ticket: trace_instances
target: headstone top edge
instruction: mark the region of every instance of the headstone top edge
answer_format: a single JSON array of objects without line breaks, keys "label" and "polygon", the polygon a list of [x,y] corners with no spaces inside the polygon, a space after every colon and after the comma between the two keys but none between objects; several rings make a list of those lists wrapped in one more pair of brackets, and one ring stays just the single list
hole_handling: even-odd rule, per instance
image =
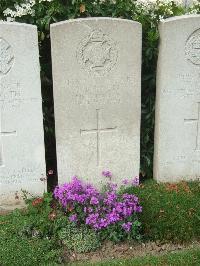
[{"label": "headstone top edge", "polygon": [[197,19],[199,18],[200,20],[200,14],[192,14],[190,15],[184,15],[176,16],[165,19],[159,22],[161,23],[158,24],[163,25],[169,23],[183,20],[188,19]]},{"label": "headstone top edge", "polygon": [[35,29],[37,29],[37,26],[35,25],[25,23],[15,22],[0,21],[0,27],[2,25],[13,26],[17,26],[21,27],[21,26],[30,28]]},{"label": "headstone top edge", "polygon": [[127,19],[118,18],[106,17],[90,17],[92,18],[87,18],[71,19],[67,20],[58,22],[56,23],[51,24],[50,27],[52,30],[55,27],[67,24],[71,24],[83,22],[92,21],[108,21],[121,22],[133,24],[137,25],[141,27],[142,27],[141,23],[139,23],[139,22]]}]

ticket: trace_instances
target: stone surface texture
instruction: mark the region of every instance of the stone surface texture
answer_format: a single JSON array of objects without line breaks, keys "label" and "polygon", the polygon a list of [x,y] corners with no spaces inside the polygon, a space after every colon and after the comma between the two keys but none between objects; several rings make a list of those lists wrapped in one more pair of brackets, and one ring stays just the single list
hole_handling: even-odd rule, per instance
[{"label": "stone surface texture", "polygon": [[154,166],[154,176],[158,181],[167,182],[183,180],[194,180],[200,178],[200,15],[185,15],[187,16],[176,17],[166,20],[160,23],[160,43],[158,64],[157,69],[156,116]]},{"label": "stone surface texture", "polygon": [[0,207],[8,209],[22,205],[21,193],[21,189],[28,191],[34,196],[42,193],[45,188],[44,182],[39,179],[44,178],[46,170],[45,164],[44,141],[41,94],[40,75],[38,48],[37,29],[35,26],[17,23],[12,23],[0,22]]},{"label": "stone surface texture", "polygon": [[51,28],[54,92],[58,174],[60,183],[68,181],[75,175],[81,178],[99,186],[110,179],[101,176],[102,170],[110,170],[113,174],[113,181],[118,182],[125,178],[131,178],[139,174],[140,149],[141,81],[141,52],[142,32],[140,23],[120,19],[102,18],[92,18],[88,19],[79,19],[53,24]]},{"label": "stone surface texture", "polygon": [[195,0],[196,1],[193,0],[183,0],[183,5],[187,7],[188,6],[194,5],[192,4],[195,2],[197,1]]}]

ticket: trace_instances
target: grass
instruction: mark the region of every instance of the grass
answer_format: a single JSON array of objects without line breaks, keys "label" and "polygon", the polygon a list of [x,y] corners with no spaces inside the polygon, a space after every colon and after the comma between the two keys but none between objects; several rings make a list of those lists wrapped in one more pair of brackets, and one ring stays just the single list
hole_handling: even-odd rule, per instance
[{"label": "grass", "polygon": [[[137,188],[128,188],[126,192],[134,193],[140,197],[143,208],[143,212],[140,217],[144,239],[151,240],[158,240],[178,242],[192,241],[194,239],[200,239],[200,182],[181,182],[183,183],[173,185],[167,184],[157,184],[155,181],[149,180]],[[56,239],[51,239],[26,236],[20,233],[22,229],[33,222],[33,219],[37,220],[39,226],[43,225],[46,231],[49,227],[48,221],[42,216],[21,214],[19,211],[15,211],[7,216],[0,216],[0,266],[31,265],[57,265],[62,255],[62,249],[58,244]],[[117,262],[113,261],[97,264],[98,265],[200,265],[200,250],[193,250],[175,254],[170,254],[160,257],[147,257]]]},{"label": "grass", "polygon": [[190,241],[193,239],[200,239],[200,182],[182,182],[178,184],[157,184],[154,180],[149,180],[137,188],[130,188],[126,190],[130,193],[134,193],[140,197],[143,210],[142,214],[140,216],[140,220],[143,226],[143,233],[145,238],[156,240],[169,240],[175,242],[181,242]]},{"label": "grass", "polygon": [[[85,265],[106,266],[120,266],[118,265],[131,266],[181,266],[199,266],[200,264],[200,250],[193,249],[195,250],[189,250],[175,253],[171,254],[167,254],[163,256],[149,256],[124,260],[115,260],[96,263],[90,264],[92,263],[85,264]],[[75,264],[70,264],[73,265]],[[82,265],[84,264],[79,264]]]},{"label": "grass", "polygon": [[25,237],[20,235],[20,231],[23,227],[28,221],[29,217],[23,216],[17,211],[9,215],[4,216],[0,216],[0,266],[13,266],[18,265],[22,266],[41,265],[50,265],[45,263],[51,262],[56,263],[59,257],[60,251],[56,244],[54,240],[45,239],[41,239],[36,237],[30,238]]}]

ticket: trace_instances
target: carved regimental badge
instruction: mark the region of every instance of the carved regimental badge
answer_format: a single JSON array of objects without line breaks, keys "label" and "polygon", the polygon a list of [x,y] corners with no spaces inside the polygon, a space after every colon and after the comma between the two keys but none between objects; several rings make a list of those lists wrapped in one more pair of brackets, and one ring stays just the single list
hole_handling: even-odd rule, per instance
[{"label": "carved regimental badge", "polygon": [[79,63],[89,71],[94,73],[98,75],[104,75],[110,71],[114,66],[116,63],[118,55],[117,49],[115,44],[107,35],[103,33],[99,30],[93,30],[90,35],[85,38],[84,39],[80,44],[77,51],[77,58]]},{"label": "carved regimental badge", "polygon": [[186,57],[189,61],[196,65],[200,65],[200,29],[197,30],[191,34],[186,43],[185,51]]},{"label": "carved regimental badge", "polygon": [[12,49],[8,42],[6,41],[2,38],[0,38],[0,77],[5,75],[9,72],[12,67],[14,59],[14,57]]}]

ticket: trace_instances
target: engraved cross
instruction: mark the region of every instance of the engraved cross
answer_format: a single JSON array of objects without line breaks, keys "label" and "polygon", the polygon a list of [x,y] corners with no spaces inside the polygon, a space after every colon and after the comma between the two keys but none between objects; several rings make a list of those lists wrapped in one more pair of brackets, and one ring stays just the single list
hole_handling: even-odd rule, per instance
[{"label": "engraved cross", "polygon": [[197,128],[196,141],[196,145],[195,150],[200,150],[200,101],[198,104],[198,115],[197,119],[185,119],[184,121],[188,123],[195,123],[197,124]]},{"label": "engraved cross", "polygon": [[107,133],[115,131],[118,128],[116,127],[104,128],[100,128],[99,123],[99,114],[100,110],[98,109],[96,109],[96,128],[92,129],[86,129],[82,130],[81,128],[80,133],[82,135],[94,133],[96,134],[96,140],[97,146],[96,144],[97,156],[97,166],[99,166],[100,162],[100,133]]},{"label": "engraved cross", "polygon": [[[0,126],[0,137],[2,140],[2,137],[15,136],[16,136],[16,133],[18,132],[14,131],[3,131],[2,128],[2,119],[1,117]],[[3,151],[3,146],[2,141],[1,139],[0,146],[1,150],[0,151],[0,167],[4,166]]]}]

